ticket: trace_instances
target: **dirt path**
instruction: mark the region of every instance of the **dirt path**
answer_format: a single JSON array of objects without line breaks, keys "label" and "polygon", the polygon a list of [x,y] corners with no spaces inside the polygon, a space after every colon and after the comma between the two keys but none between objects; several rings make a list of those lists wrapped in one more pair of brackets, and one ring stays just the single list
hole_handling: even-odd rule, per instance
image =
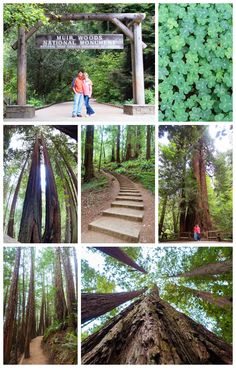
[{"label": "dirt path", "polygon": [[82,243],[155,243],[155,203],[154,196],[140,184],[135,183],[127,177],[113,172],[112,175],[108,174],[113,185],[97,193],[91,192],[92,202],[88,203],[88,195],[82,195]]},{"label": "dirt path", "polygon": [[[85,106],[82,107],[83,118],[72,118],[72,114],[73,102],[68,102],[60,103],[41,109],[35,111],[35,117],[31,119],[14,119],[14,123],[15,122],[22,122],[25,120],[28,122],[33,121],[41,122],[45,122],[52,121],[50,122],[60,121],[64,123],[68,123],[79,124],[84,123],[103,122],[111,122],[111,120],[114,122],[132,122],[134,123],[153,122],[155,118],[155,115],[147,115],[149,114],[141,115],[124,115],[123,108],[108,105],[99,103],[92,101],[91,105],[95,111],[95,115],[90,117],[85,117]],[[13,119],[4,119],[4,122],[12,122]]]},{"label": "dirt path", "polygon": [[27,359],[23,358],[23,361],[19,364],[28,365],[34,365],[32,364],[44,365],[49,364],[48,360],[42,349],[41,344],[43,337],[44,336],[38,336],[31,341],[30,346],[30,358]]}]

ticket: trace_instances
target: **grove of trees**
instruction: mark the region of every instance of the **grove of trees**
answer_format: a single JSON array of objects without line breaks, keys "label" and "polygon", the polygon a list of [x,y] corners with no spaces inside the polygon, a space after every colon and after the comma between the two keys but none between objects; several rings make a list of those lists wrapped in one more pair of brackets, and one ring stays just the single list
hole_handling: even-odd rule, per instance
[{"label": "grove of trees", "polygon": [[77,127],[69,126],[4,126],[4,232],[6,236],[5,241],[15,239],[22,243],[77,243],[77,141]]},{"label": "grove of trees", "polygon": [[176,247],[136,248],[97,247],[84,249],[82,253],[82,307],[81,312],[82,324],[82,364],[216,364],[232,364],[232,247]]},{"label": "grove of trees", "polygon": [[[93,82],[93,95],[98,101],[119,104],[132,101],[131,45],[125,36],[125,50],[41,50],[35,48],[35,38],[33,35],[27,42],[27,68],[28,90],[27,103],[37,106],[43,106],[53,102],[61,102],[73,100],[73,92],[71,86],[72,80],[76,75],[79,69],[86,71]],[[144,66],[146,103],[154,103],[155,73],[155,31],[154,26],[155,4],[62,4],[32,4],[4,4],[4,95],[5,103],[15,103],[17,90],[17,51],[11,47],[17,40],[19,26],[24,26],[27,31],[41,22],[42,26],[38,28],[38,33],[45,34],[100,34],[121,32],[111,22],[101,21],[71,21],[65,22],[49,21],[45,14],[55,14],[59,20],[60,15],[71,13],[145,13],[146,17],[142,26],[143,40],[148,46],[144,51]]]},{"label": "grove of trees", "polygon": [[[210,133],[210,126],[169,126],[161,125],[159,129],[159,193],[160,197],[159,208],[159,235],[160,239],[176,239],[182,234],[188,232],[193,232],[194,225],[198,224],[203,234],[210,231],[220,231],[224,233],[223,237],[228,240],[232,241],[232,127],[218,126],[215,132],[215,138]],[[223,143],[226,137],[228,138],[227,148],[219,150]]]},{"label": "grove of trees", "polygon": [[139,125],[101,125],[99,126],[87,125],[82,127],[81,138],[82,182],[85,189],[89,183],[90,188],[93,182],[94,184],[105,181],[100,170],[104,169],[116,172],[120,174],[128,175],[131,179],[139,181],[147,188],[154,192],[155,188],[155,128],[150,125],[145,126]]},{"label": "grove of trees", "polygon": [[4,364],[19,364],[22,357],[27,358],[31,357],[31,351],[30,346],[31,340],[39,336],[43,336],[43,349],[48,357],[49,362],[53,364],[77,364],[77,295],[78,291],[77,286],[77,260],[75,248],[63,247],[52,247],[38,249],[33,247],[4,247]]}]

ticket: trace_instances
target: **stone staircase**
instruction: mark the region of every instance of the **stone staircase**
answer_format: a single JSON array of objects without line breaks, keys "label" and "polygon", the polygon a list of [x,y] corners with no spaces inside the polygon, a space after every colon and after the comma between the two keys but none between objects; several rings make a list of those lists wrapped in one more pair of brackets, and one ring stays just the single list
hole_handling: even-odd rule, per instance
[{"label": "stone staircase", "polygon": [[116,177],[120,185],[120,190],[114,202],[111,203],[111,207],[103,211],[102,216],[89,224],[88,228],[92,231],[109,235],[129,243],[135,243],[139,242],[139,238],[144,212],[144,206],[142,196],[139,190],[137,190],[135,184],[129,179],[122,175],[115,173],[111,174]]}]

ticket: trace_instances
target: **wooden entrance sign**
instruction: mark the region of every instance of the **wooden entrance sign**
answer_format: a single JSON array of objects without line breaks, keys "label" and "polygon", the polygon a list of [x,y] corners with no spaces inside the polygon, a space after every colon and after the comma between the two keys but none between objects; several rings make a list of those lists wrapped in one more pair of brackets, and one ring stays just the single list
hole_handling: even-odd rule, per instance
[{"label": "wooden entrance sign", "polygon": [[79,35],[61,34],[57,35],[49,34],[43,34],[39,35],[36,35],[36,48],[41,49],[124,49],[124,41],[123,34],[93,34]]},{"label": "wooden entrance sign", "polygon": [[[53,14],[44,14],[51,21],[61,22],[74,21],[105,21],[110,22],[116,26],[122,34],[100,34],[72,35],[68,34],[50,35],[36,35],[36,47],[39,49],[115,49],[123,49],[124,45],[123,34],[130,40],[131,44],[132,72],[133,91],[134,105],[124,105],[124,113],[132,115],[137,114],[154,114],[154,106],[149,105],[145,105],[144,82],[143,49],[147,46],[142,40],[142,22],[145,18],[145,14],[139,13],[74,13],[72,14],[55,15]],[[28,39],[36,33],[43,24],[40,20],[31,29],[26,31],[25,27],[20,27],[18,35],[18,40],[11,46],[14,50],[18,49],[18,72],[17,76],[18,82],[18,100],[16,106],[8,106],[8,111],[6,115],[10,117],[30,117],[34,114],[33,107],[26,105],[26,93],[27,43]]]}]

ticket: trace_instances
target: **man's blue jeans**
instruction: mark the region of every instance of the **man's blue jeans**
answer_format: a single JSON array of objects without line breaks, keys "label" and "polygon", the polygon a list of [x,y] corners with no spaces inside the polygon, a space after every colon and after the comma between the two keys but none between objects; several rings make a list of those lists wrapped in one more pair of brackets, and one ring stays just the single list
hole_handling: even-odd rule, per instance
[{"label": "man's blue jeans", "polygon": [[74,102],[72,116],[76,116],[81,114],[82,106],[84,101],[84,97],[82,93],[75,93],[74,96]]},{"label": "man's blue jeans", "polygon": [[91,115],[94,114],[94,111],[90,105],[89,100],[90,102],[90,97],[88,95],[84,95],[84,100],[86,108],[86,111],[87,115]]}]

